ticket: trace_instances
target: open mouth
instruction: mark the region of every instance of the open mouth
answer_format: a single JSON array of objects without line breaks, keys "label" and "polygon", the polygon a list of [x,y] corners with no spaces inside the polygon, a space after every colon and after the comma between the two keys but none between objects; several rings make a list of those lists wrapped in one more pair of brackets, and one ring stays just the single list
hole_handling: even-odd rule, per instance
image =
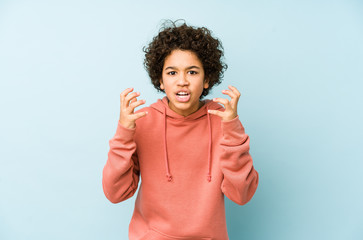
[{"label": "open mouth", "polygon": [[189,101],[190,97],[190,93],[183,91],[179,91],[181,92],[177,92],[176,95],[176,99],[180,102],[185,102]]}]

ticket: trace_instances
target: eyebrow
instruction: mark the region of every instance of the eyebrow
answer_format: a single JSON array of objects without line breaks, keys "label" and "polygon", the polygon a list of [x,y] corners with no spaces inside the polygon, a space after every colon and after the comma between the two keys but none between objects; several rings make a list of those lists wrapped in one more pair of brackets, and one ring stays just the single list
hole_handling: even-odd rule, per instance
[{"label": "eyebrow", "polygon": [[[173,69],[171,70],[178,69],[177,67],[173,66],[169,66],[164,69],[164,70]],[[196,66],[190,66],[185,69],[187,70],[195,68],[200,69],[200,67]]]}]

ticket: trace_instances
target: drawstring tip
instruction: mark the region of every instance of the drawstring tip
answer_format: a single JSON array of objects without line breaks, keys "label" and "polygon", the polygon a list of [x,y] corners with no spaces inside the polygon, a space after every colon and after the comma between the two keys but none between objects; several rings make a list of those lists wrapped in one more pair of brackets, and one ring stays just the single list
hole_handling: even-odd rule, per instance
[{"label": "drawstring tip", "polygon": [[208,175],[207,177],[207,181],[210,182],[211,182],[211,175]]},{"label": "drawstring tip", "polygon": [[168,182],[171,182],[172,180],[172,176],[168,174],[166,175]]}]

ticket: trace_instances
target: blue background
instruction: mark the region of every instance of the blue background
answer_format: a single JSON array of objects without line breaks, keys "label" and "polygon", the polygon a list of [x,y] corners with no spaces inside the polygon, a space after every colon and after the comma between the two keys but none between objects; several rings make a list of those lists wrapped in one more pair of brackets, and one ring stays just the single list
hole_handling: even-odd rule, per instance
[{"label": "blue background", "polygon": [[116,205],[111,204],[103,195],[101,183],[102,169],[107,159],[108,141],[115,133],[119,114],[119,93],[130,85],[140,92],[148,104],[163,96],[152,87],[143,66],[143,48],[157,32],[163,19],[184,19],[191,25],[206,26],[223,42],[228,69],[222,84],[213,90],[209,97],[223,96],[220,92],[230,84],[237,86],[242,94],[239,105],[239,115],[251,139],[251,151],[256,169],[260,172],[260,185],[252,201],[243,207],[226,200],[228,230],[231,239],[363,239],[363,146],[362,115],[363,45],[363,2],[358,0],[324,1],[188,1],[39,1],[5,1],[0,2],[0,239],[127,239],[128,225],[132,214],[135,197]]}]

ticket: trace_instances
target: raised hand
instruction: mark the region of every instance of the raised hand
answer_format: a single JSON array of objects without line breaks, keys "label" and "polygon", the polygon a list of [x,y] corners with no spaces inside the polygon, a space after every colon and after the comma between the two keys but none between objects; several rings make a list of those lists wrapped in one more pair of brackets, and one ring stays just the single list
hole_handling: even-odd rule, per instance
[{"label": "raised hand", "polygon": [[235,87],[231,86],[227,87],[231,90],[223,90],[222,93],[229,96],[232,99],[230,100],[222,98],[214,98],[213,101],[216,102],[220,103],[224,105],[225,111],[213,110],[209,110],[209,113],[221,117],[223,121],[228,121],[233,119],[237,117],[237,106],[239,99],[241,95],[239,91]]},{"label": "raised hand", "polygon": [[138,92],[133,92],[134,88],[127,88],[127,89],[123,91],[120,95],[120,117],[119,122],[126,128],[135,128],[136,124],[135,123],[136,120],[142,117],[146,116],[147,112],[142,112],[134,113],[135,108],[145,103],[145,100],[137,100],[137,97],[141,94]]}]

